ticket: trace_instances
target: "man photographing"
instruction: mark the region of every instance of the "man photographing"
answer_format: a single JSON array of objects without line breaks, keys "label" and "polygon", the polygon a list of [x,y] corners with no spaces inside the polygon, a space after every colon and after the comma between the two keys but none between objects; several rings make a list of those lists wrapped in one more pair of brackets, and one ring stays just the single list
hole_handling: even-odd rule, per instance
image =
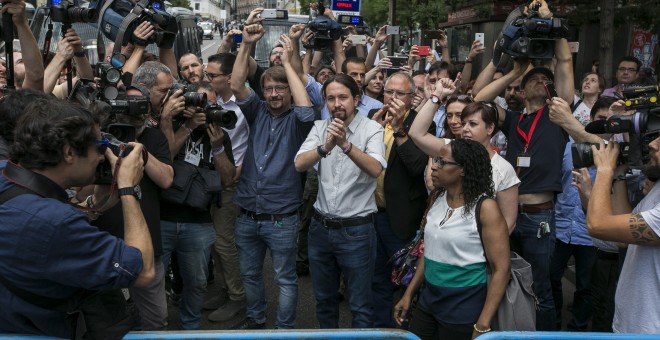
[{"label": "man photographing", "polygon": [[[81,290],[107,290],[148,285],[155,278],[152,241],[139,204],[139,185],[144,169],[142,144],[130,143],[133,150],[120,161],[107,148],[107,140],[102,139],[98,124],[89,112],[69,103],[55,99],[38,99],[27,107],[15,130],[15,139],[11,154],[12,162],[0,162],[0,218],[2,225],[0,232],[0,303],[3,307],[0,311],[0,333],[38,334],[59,337],[69,337],[65,312],[36,307],[8,289],[9,284],[35,296],[58,300],[69,300]],[[107,157],[115,167],[117,188],[109,190],[119,195],[123,210],[124,228],[124,241],[90,225],[86,214],[70,202],[65,189],[90,185],[95,181],[96,168]],[[96,187],[93,202],[117,201],[100,193],[103,189]]]},{"label": "man photographing", "polygon": [[[587,227],[591,236],[604,240],[629,244],[625,261],[620,276],[616,291],[614,318],[612,328],[616,333],[660,333],[660,327],[660,272],[660,186],[657,181],[660,170],[660,137],[656,137],[648,144],[650,160],[645,171],[647,178],[655,182],[643,200],[632,210],[628,201],[625,172],[625,166],[617,166],[620,146],[616,143],[610,143],[606,146],[601,141],[599,149],[592,145],[594,162],[597,169],[597,174],[589,201],[587,212]],[[625,206],[630,213],[615,214],[614,209],[620,210]]]}]

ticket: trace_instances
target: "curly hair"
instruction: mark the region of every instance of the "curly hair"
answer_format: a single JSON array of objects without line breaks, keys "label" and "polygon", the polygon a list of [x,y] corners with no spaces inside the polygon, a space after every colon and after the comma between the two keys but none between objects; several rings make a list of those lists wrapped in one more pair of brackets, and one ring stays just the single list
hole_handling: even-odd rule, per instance
[{"label": "curly hair", "polygon": [[[464,201],[464,206],[463,217],[466,217],[476,204],[480,196],[485,195],[490,198],[494,197],[494,185],[492,179],[492,168],[488,152],[483,145],[473,140],[458,139],[451,141],[450,146],[454,160],[462,166],[464,174],[462,178],[462,193]],[[443,192],[445,189],[441,187],[440,191]]]},{"label": "curly hair", "polygon": [[29,170],[41,170],[57,166],[63,159],[63,146],[69,144],[78,156],[86,157],[89,146],[97,141],[96,128],[98,123],[90,112],[75,104],[57,99],[39,98],[27,106],[23,115],[18,121],[15,132],[15,138],[11,153],[11,160]]}]

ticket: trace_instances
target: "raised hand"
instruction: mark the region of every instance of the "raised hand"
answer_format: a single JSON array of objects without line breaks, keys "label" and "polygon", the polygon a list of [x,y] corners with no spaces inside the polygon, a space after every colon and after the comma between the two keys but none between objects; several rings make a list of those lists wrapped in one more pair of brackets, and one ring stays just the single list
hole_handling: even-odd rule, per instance
[{"label": "raised hand", "polygon": [[243,42],[246,43],[255,43],[262,38],[265,33],[265,29],[261,25],[257,24],[253,24],[251,25],[245,26],[242,35],[243,33]]}]

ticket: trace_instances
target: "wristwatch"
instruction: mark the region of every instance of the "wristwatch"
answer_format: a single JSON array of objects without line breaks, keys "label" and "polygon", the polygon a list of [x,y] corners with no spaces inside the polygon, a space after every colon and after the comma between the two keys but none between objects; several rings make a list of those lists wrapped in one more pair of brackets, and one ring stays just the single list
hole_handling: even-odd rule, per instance
[{"label": "wristwatch", "polygon": [[440,98],[439,97],[435,95],[431,95],[431,99],[432,103],[436,104],[440,104],[441,102]]},{"label": "wristwatch", "polygon": [[393,136],[398,138],[402,138],[407,136],[407,132],[404,128],[400,128],[400,129],[393,133]]},{"label": "wristwatch", "polygon": [[122,188],[118,189],[118,195],[120,196],[127,195],[131,195],[135,196],[137,200],[140,200],[142,196],[140,185],[135,185],[137,186]]}]

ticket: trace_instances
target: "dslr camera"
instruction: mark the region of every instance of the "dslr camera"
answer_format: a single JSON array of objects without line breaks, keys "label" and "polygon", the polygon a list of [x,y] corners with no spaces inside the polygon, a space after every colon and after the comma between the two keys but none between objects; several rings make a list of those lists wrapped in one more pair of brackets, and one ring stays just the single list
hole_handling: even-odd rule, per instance
[{"label": "dslr camera", "polygon": [[545,19],[540,17],[538,11],[539,7],[529,9],[529,16],[522,15],[522,10],[518,9],[511,13],[507,20],[495,47],[495,55],[497,56],[494,61],[499,61],[499,54],[504,53],[509,55],[515,59],[552,59],[554,55],[555,40],[559,38],[564,38],[568,36],[568,29],[564,20],[560,18]]},{"label": "dslr camera", "polygon": [[96,9],[92,8],[81,8],[79,5],[77,0],[48,0],[47,5],[50,9],[50,17],[53,22],[57,22],[65,24],[78,23],[95,23],[98,17],[98,13]]},{"label": "dslr camera", "polygon": [[[127,155],[132,151],[132,147],[126,143],[136,141],[136,131],[134,126],[125,124],[111,124],[103,129],[102,137],[108,141],[108,148],[117,156],[125,157]],[[113,181],[113,177],[112,168],[110,163],[107,159],[97,166],[95,177],[96,179],[94,184],[110,185]],[[149,156],[144,148],[143,158],[145,166]]]},{"label": "dslr camera", "polygon": [[226,110],[216,104],[210,104],[205,107],[204,112],[206,117],[206,121],[208,124],[212,123],[220,127],[230,130],[234,129],[237,122],[237,116],[234,110]]},{"label": "dslr camera", "polygon": [[[660,94],[660,87],[656,86],[629,86],[624,88],[623,94],[626,107],[631,110],[635,110],[634,114],[626,115],[614,115],[605,120],[594,121],[590,123],[585,127],[585,131],[595,134],[600,134],[609,133],[613,134],[624,133],[633,133],[642,136],[642,157],[644,162],[648,161],[649,150],[648,143],[660,135],[660,104],[656,101]],[[593,154],[589,143],[577,143],[572,145],[572,151],[574,168],[588,167],[593,165]],[[627,143],[621,143],[621,151],[618,162],[620,164],[626,163],[629,151]]]},{"label": "dslr camera", "polygon": [[185,85],[176,83],[170,88],[168,96],[173,95],[176,91],[180,90],[182,91],[186,106],[204,107],[207,103],[207,93],[199,93],[191,90]]},{"label": "dslr camera", "polygon": [[318,2],[318,15],[308,23],[309,30],[315,34],[311,44],[310,48],[319,49],[326,49],[332,41],[337,40],[342,36],[343,32],[342,26],[328,17],[322,14],[325,10],[325,7],[322,2]]}]

